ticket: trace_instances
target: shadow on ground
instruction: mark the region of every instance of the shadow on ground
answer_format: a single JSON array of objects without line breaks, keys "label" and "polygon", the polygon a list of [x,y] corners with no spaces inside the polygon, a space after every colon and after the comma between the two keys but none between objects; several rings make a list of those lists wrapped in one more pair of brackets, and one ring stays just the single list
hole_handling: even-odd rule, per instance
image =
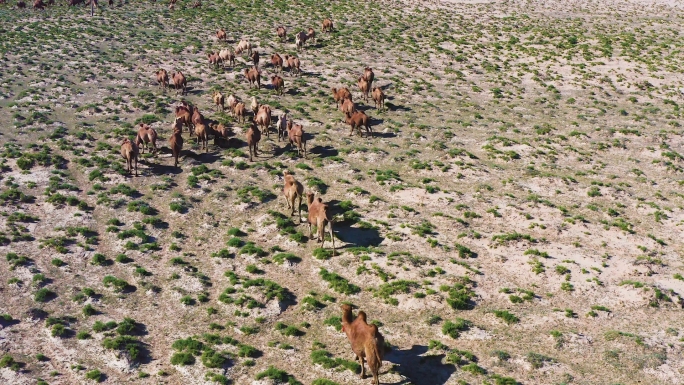
[{"label": "shadow on ground", "polygon": [[454,365],[441,363],[445,355],[443,354],[437,355],[421,356],[428,351],[428,346],[414,345],[411,349],[405,350],[398,350],[394,349],[386,355],[383,359],[399,366],[394,368],[408,379],[396,384],[431,385],[441,385],[445,384],[456,370]]}]

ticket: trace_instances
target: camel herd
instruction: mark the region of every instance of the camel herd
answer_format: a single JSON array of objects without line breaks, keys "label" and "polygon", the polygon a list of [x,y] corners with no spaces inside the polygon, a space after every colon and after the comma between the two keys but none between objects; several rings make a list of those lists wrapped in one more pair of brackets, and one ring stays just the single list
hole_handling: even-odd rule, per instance
[{"label": "camel herd", "polygon": [[[93,2],[94,7],[98,7],[98,1],[96,0],[67,0],[66,3],[67,6],[71,6],[82,5],[86,6],[91,5],[91,1]],[[46,7],[55,5],[55,0],[48,0],[46,3],[42,0],[34,0],[33,7],[34,10],[45,10]],[[26,2],[22,0],[18,0],[16,3],[16,7],[20,9],[26,9]],[[108,5],[113,7],[114,1],[112,0],[108,0]],[[173,9],[172,5],[174,4],[176,0],[170,0],[170,9]],[[119,0],[119,6],[123,5],[123,0]],[[6,3],[6,0],[0,0],[0,4]]]},{"label": "camel herd", "polygon": [[[208,150],[208,139],[210,135],[226,139],[231,131],[224,124],[207,123],[201,113],[187,102],[183,101],[175,108],[174,133],[177,129],[182,133],[183,126],[187,126],[190,136],[196,135],[200,149]],[[234,68],[236,55],[246,53],[252,62],[253,66],[246,68],[242,72],[250,88],[261,89],[262,71],[259,66],[261,59],[260,54],[248,40],[243,39],[232,49],[223,49],[206,53],[210,65],[217,67],[228,64]],[[350,126],[350,137],[356,129],[361,137],[364,129],[366,136],[373,137],[371,121],[364,111],[358,109],[353,100],[351,91],[345,87],[331,89],[337,107],[343,114],[343,121]],[[276,121],[269,106],[259,104],[253,95],[250,106],[252,113],[251,125],[247,131],[246,136],[251,162],[258,154],[258,145],[263,133],[268,138],[271,124]],[[281,74],[286,64],[292,76],[301,76],[301,60],[295,56],[287,54],[283,56],[273,52],[270,57],[270,63],[274,73],[270,76],[271,86],[277,95],[283,95],[285,90],[285,81]],[[306,143],[303,125],[293,123],[286,113],[277,118],[276,128],[279,140],[284,140],[297,149],[298,155],[307,158]],[[233,95],[226,96],[216,90],[211,96],[216,111],[225,112],[226,108],[237,123],[245,123],[247,116],[247,106]],[[373,86],[375,76],[372,68],[366,67],[357,82],[362,99],[367,103],[370,95],[378,111],[384,109],[385,94],[381,88]],[[155,72],[157,83],[164,92],[171,84],[178,94],[185,95],[187,91],[187,79],[181,71],[172,72],[170,78],[168,71],[162,68]],[[294,36],[297,49],[303,49],[306,41],[315,41],[316,37],[315,29],[309,27],[306,31],[301,31]],[[321,24],[323,33],[333,32],[333,21],[327,17]],[[216,39],[220,42],[228,43],[228,33],[221,27],[216,33]],[[276,36],[282,41],[287,39],[287,29],[283,26],[277,26]],[[138,134],[144,139],[148,136],[147,132],[154,129],[145,126],[146,132]],[[174,146],[182,146],[182,141],[174,140]],[[174,155],[174,165],[178,165],[178,157]]]},{"label": "camel herd", "polygon": [[[251,111],[251,120],[245,135],[249,151],[249,161],[258,156],[259,144],[263,133],[269,138],[270,126],[275,123],[278,141],[283,140],[297,150],[298,156],[307,158],[306,140],[303,125],[295,123],[286,112],[275,118],[269,105],[258,103],[256,97],[252,97],[249,108],[234,95],[225,95],[215,90],[211,96],[214,109],[221,112],[228,111],[236,123],[246,123],[248,111]],[[378,374],[386,348],[383,338],[376,325],[366,323],[366,314],[361,310],[354,318],[351,305],[341,306],[342,313],[342,329],[347,336],[362,368],[361,378],[365,378],[364,359],[368,362],[374,384],[379,384]],[[175,167],[179,167],[179,158],[184,144],[183,131],[186,126],[191,138],[194,134],[201,150],[208,151],[208,137],[227,138],[232,130],[222,123],[210,123],[202,114],[199,108],[183,100],[174,109],[175,116],[169,141]],[[329,206],[312,192],[305,192],[302,183],[285,170],[282,192],[293,217],[298,210],[299,222],[302,223],[301,206],[305,194],[308,207],[307,220],[310,240],[313,235],[312,226],[316,225],[317,243],[325,244],[325,229],[328,228],[332,244],[332,254],[335,255],[335,240],[333,232],[333,220]],[[254,65],[250,68],[244,68],[243,73],[250,87],[261,88],[260,55],[248,40],[241,40],[233,50],[228,49],[207,53],[208,62],[215,67],[228,64],[235,66],[235,56],[246,52]],[[148,125],[140,123],[135,141],[124,138],[121,145],[121,155],[126,160],[128,173],[134,173],[138,177],[137,166],[139,154],[146,149],[155,155],[158,150],[156,130]],[[361,129],[365,129],[366,136],[373,136],[369,117],[355,105],[350,89],[345,88],[331,88],[332,97],[344,116],[344,122],[350,126],[350,137],[356,129],[362,137]],[[278,95],[283,95],[285,86],[281,74],[285,63],[293,76],[301,76],[300,59],[291,55],[284,55],[284,59],[276,52],[269,57],[273,72],[270,78],[273,89]],[[357,82],[363,100],[367,102],[370,96],[374,100],[376,109],[384,109],[385,95],[381,88],[372,86],[375,78],[372,68],[366,67]],[[181,71],[169,73],[163,68],[154,73],[159,87],[164,91],[171,85],[182,95],[187,94],[187,79]],[[295,34],[296,50],[303,50],[306,42],[315,41],[316,37],[313,27]],[[322,33],[333,32],[333,20],[325,19],[322,23]],[[215,33],[218,42],[228,42],[228,35],[222,27]],[[283,25],[276,28],[276,36],[282,41],[287,39],[287,30]]]}]

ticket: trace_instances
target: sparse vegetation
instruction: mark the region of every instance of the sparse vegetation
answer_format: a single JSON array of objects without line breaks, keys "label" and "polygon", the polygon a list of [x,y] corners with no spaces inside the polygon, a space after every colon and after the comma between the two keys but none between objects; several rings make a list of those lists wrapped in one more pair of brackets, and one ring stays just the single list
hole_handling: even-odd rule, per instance
[{"label": "sparse vegetation", "polygon": [[[684,383],[681,348],[681,239],[684,176],[682,83],[683,11],[677,1],[484,1],[297,2],[267,1],[194,2],[99,2],[93,18],[81,7],[37,3],[34,11],[19,9],[17,0],[0,3],[0,111],[5,112],[0,139],[0,281],[4,382],[55,383],[247,383],[255,377],[274,383],[329,385],[348,383],[360,370],[342,339],[339,306],[352,303],[402,352],[385,358],[379,382],[485,384]],[[335,239],[334,254],[327,235],[308,237],[306,194],[300,219],[281,198],[286,171],[328,206]],[[281,116],[304,128],[308,156],[262,129],[257,155],[249,156],[243,142],[253,114],[253,103],[271,106],[272,127]],[[276,72],[269,55],[297,55],[302,71],[286,66],[284,93],[276,95],[270,87],[251,87],[243,75],[254,59],[234,50],[242,39],[261,55],[262,82]],[[157,133],[156,151],[145,148],[131,174],[120,150],[124,139],[135,140],[141,123]],[[349,88],[354,108],[367,116],[373,133],[349,132],[332,89]],[[386,94],[384,106],[363,99],[358,82],[366,67],[374,67],[371,88]],[[325,17],[335,25],[298,48],[293,34],[319,29]],[[176,162],[170,140],[177,115],[184,143]],[[210,139],[205,150],[188,131],[201,129],[200,112]],[[174,72],[183,72],[187,88],[175,89]],[[168,70],[170,84],[156,84],[158,69]],[[213,92],[222,92],[229,110],[218,108]],[[236,63],[214,60],[235,51]],[[233,96],[247,113],[235,116]],[[289,29],[282,38],[275,33],[279,24]]]}]

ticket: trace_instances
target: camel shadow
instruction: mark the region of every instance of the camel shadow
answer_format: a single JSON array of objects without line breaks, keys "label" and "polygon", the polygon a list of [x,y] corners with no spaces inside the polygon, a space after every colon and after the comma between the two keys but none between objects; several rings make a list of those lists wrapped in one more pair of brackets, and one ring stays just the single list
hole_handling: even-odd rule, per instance
[{"label": "camel shadow", "polygon": [[374,109],[374,107],[369,104],[365,104],[361,105],[359,102],[357,105],[356,103],[356,109],[364,112],[371,109]]},{"label": "camel shadow", "polygon": [[320,155],[321,158],[337,156],[339,155],[339,151],[335,148],[331,146],[327,145],[328,146],[314,146],[309,149],[308,152],[312,154],[316,154]]},{"label": "camel shadow", "polygon": [[185,150],[185,157],[190,158],[202,163],[214,163],[220,160],[221,158],[220,154],[215,153],[211,152],[204,152],[202,151],[196,152],[193,150]]},{"label": "camel shadow", "polygon": [[387,109],[391,111],[402,111],[404,112],[411,111],[411,108],[396,105],[392,103],[386,102],[385,103],[386,110]]},{"label": "camel shadow", "polygon": [[246,142],[236,138],[232,137],[228,138],[223,138],[215,135],[213,144],[218,147],[223,149],[230,148],[240,148],[246,145]]},{"label": "camel shadow", "polygon": [[363,246],[366,247],[371,246],[378,247],[384,239],[378,230],[374,229],[351,227],[336,226],[335,231],[337,238],[348,244],[342,248]]},{"label": "camel shadow", "polygon": [[410,350],[391,350],[383,359],[398,365],[397,371],[411,381],[403,381],[397,384],[430,385],[441,385],[445,384],[456,370],[454,365],[441,363],[446,354],[423,356],[428,350],[428,346],[414,345]]},{"label": "camel shadow", "polygon": [[291,146],[288,142],[279,142],[283,145],[273,145],[273,157],[277,157],[283,155],[287,155],[289,158],[294,159],[298,158],[297,151],[295,146]]},{"label": "camel shadow", "polygon": [[[170,158],[170,164],[168,165],[158,163],[146,162],[149,166],[151,173],[159,175],[174,174],[178,174],[182,173],[182,169],[178,167],[173,166],[173,160],[174,159]],[[168,153],[171,153],[170,148]]]},{"label": "camel shadow", "polygon": [[376,138],[389,138],[396,137],[396,134],[392,132],[385,132],[373,131],[373,137]]}]

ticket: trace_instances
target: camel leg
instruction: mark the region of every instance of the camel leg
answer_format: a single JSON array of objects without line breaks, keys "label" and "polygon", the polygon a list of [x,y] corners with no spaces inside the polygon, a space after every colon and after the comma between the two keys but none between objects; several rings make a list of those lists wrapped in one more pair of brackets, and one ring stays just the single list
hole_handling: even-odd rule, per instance
[{"label": "camel leg", "polygon": [[133,160],[135,160],[135,175],[137,178],[138,174],[138,168],[137,170],[138,161],[137,157]]},{"label": "camel leg", "polygon": [[365,379],[366,377],[364,362],[364,358],[362,356],[358,356],[361,367],[361,376],[360,374],[361,379]]},{"label": "camel leg", "polygon": [[302,223],[301,214],[302,197],[301,194],[298,194],[298,211],[299,221],[300,225]]}]

